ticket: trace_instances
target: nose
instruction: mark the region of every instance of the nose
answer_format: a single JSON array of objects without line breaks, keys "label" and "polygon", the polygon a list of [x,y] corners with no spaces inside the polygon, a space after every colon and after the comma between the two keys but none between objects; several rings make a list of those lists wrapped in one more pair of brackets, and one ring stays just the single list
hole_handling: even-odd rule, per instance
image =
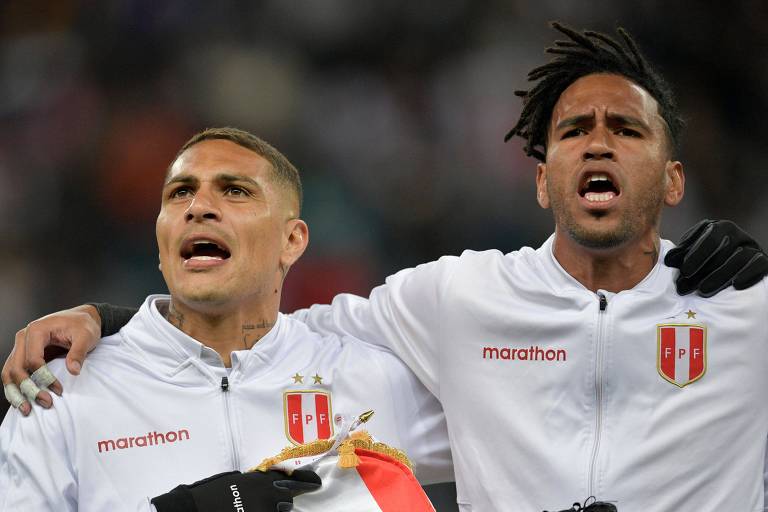
[{"label": "nose", "polygon": [[212,197],[201,189],[199,189],[185,212],[185,218],[187,222],[210,220],[217,221],[221,220],[221,213]]},{"label": "nose", "polygon": [[583,160],[598,160],[605,159],[612,160],[615,155],[610,141],[610,137],[607,131],[601,127],[596,127],[590,134],[588,144],[583,153]]}]

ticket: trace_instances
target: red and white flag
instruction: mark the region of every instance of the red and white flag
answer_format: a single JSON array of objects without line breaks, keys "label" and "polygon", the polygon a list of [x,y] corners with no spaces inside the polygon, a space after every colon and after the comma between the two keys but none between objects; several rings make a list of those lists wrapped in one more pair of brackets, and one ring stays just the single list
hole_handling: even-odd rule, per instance
[{"label": "red and white flag", "polygon": [[354,432],[358,427],[369,420],[374,411],[368,411],[357,417],[338,415],[334,420],[337,424],[338,431],[334,436],[325,424],[330,422],[330,397],[325,393],[317,391],[285,392],[286,431],[293,443],[304,438],[304,444],[287,447],[274,457],[267,458],[251,471],[281,470],[289,473],[296,469],[308,469],[316,472],[322,481],[321,489],[295,497],[293,512],[435,512],[431,503],[413,474],[406,454],[375,439],[363,430]]},{"label": "red and white flag", "polygon": [[342,468],[338,466],[338,456],[328,456],[304,468],[314,470],[322,479],[322,486],[319,490],[299,496],[294,499],[294,512],[434,512],[434,508],[411,471],[405,464],[385,454],[356,447],[355,453],[360,459],[359,465],[351,468]]}]

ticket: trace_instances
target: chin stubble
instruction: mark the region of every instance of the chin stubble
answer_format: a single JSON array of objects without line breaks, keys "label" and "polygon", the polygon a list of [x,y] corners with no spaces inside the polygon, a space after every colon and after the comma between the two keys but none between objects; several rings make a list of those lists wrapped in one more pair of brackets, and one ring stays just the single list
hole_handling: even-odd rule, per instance
[{"label": "chin stubble", "polygon": [[662,207],[662,191],[654,190],[645,195],[634,207],[629,207],[622,213],[618,227],[611,230],[592,230],[578,224],[573,216],[569,214],[557,194],[550,194],[552,209],[556,224],[562,227],[569,237],[583,247],[594,249],[610,249],[618,247],[636,237],[649,225],[657,225]]}]

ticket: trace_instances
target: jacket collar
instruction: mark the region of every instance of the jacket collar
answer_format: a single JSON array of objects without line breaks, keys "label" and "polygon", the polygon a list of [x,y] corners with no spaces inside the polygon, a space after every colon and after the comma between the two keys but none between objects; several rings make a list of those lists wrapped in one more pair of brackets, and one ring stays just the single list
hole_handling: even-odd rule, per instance
[{"label": "jacket collar", "polygon": [[[535,251],[536,263],[543,270],[542,277],[555,291],[561,292],[588,293],[594,295],[591,291],[587,289],[564,269],[556,259],[553,252],[555,235],[554,233]],[[655,264],[649,273],[635,286],[629,290],[624,290],[618,293],[633,292],[643,293],[658,290],[662,282],[666,284],[672,283],[675,270],[663,264],[664,255],[675,246],[670,241],[661,239],[659,255]]]},{"label": "jacket collar", "polygon": [[[138,312],[120,332],[125,340],[143,353],[149,363],[159,369],[166,375],[172,375],[191,365],[195,366],[213,375],[225,375],[229,373],[217,352],[188,335],[167,321],[162,311],[166,309],[171,297],[167,295],[150,295],[144,302]],[[232,353],[232,372],[236,371],[238,367],[260,361],[267,365],[277,356],[283,344],[279,343],[285,320],[282,314],[278,314],[277,321],[270,331],[249,350],[240,350]]]}]

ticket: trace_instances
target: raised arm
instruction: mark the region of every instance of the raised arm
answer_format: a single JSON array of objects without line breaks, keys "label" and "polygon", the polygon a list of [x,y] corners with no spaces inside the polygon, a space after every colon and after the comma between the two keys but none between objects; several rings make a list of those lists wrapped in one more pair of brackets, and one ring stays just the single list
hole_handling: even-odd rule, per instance
[{"label": "raised arm", "polygon": [[71,374],[77,375],[88,352],[92,350],[103,336],[114,334],[138,311],[133,308],[127,308],[105,304],[87,304],[48,315],[32,322],[16,333],[14,347],[4,364],[1,375],[6,399],[26,416],[31,410],[31,401],[45,408],[51,407],[53,403],[48,389],[61,396],[63,391],[62,386],[46,367],[45,362],[59,355],[66,354],[66,367]]},{"label": "raised arm", "polygon": [[411,370],[431,393],[439,398],[439,346],[443,300],[446,295],[445,291],[449,285],[453,269],[458,261],[458,257],[444,257],[437,261],[401,271],[387,278],[386,283],[373,289],[368,299],[349,294],[341,294],[335,297],[331,305],[315,305],[308,309],[295,312],[294,317],[305,322],[313,330],[322,334],[333,334],[352,337],[387,349],[399,357]]}]

